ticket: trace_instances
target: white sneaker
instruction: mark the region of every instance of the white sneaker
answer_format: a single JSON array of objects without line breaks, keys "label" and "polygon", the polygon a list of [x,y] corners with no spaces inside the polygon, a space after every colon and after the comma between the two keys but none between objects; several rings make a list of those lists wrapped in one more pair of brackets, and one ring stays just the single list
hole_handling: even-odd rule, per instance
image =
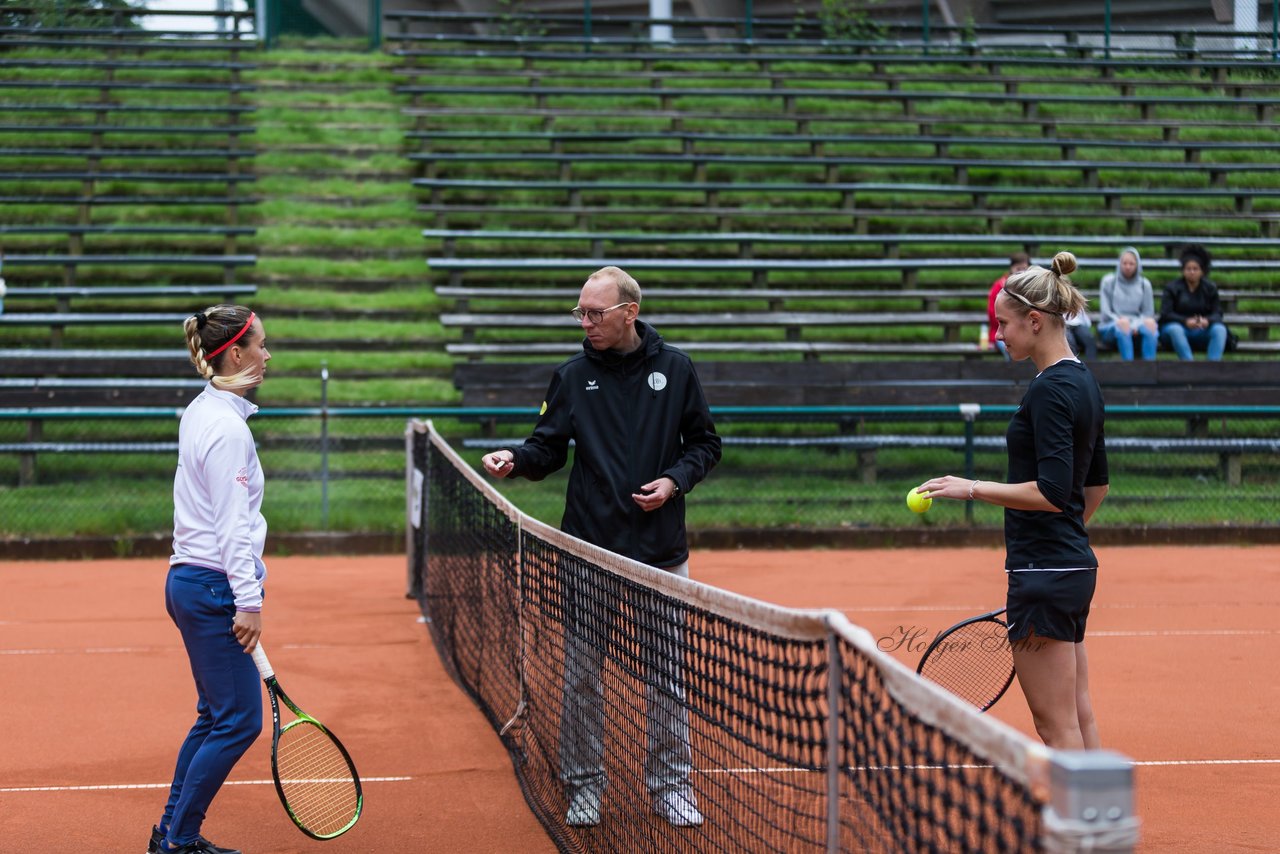
[{"label": "white sneaker", "polygon": [[702,825],[705,819],[696,806],[696,798],[691,789],[678,789],[665,792],[653,802],[654,811],[661,816],[670,824],[675,827],[690,827]]},{"label": "white sneaker", "polygon": [[601,819],[601,795],[594,791],[584,789],[576,792],[571,796],[569,805],[566,814],[566,822],[569,826],[578,827],[592,827],[598,825]]}]

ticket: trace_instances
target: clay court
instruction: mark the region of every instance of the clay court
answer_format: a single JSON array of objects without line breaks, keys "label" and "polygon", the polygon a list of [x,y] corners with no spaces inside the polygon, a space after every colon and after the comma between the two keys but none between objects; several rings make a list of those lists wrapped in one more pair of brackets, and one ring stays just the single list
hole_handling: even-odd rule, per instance
[{"label": "clay court", "polygon": [[[237,767],[210,811],[204,835],[254,854],[294,852],[540,852],[554,849],[526,806],[500,741],[469,700],[445,675],[414,602],[405,599],[405,561],[403,556],[278,558],[270,562],[264,641],[285,691],[343,738],[364,778],[366,810],[349,834],[327,844],[307,839],[286,818],[269,779],[269,728]],[[1274,795],[1280,787],[1280,756],[1273,710],[1280,707],[1280,667],[1272,651],[1280,634],[1280,547],[1124,548],[1098,548],[1102,567],[1089,638],[1094,695],[1105,744],[1137,760],[1137,805],[1144,822],[1142,852],[1271,851],[1280,834]],[[0,711],[0,851],[65,850],[69,844],[141,854],[166,797],[175,752],[193,716],[195,694],[178,634],[163,609],[165,559],[63,563],[8,561],[0,565],[0,683],[5,689]],[[698,552],[691,561],[695,580],[791,607],[840,609],[914,665],[926,636],[1003,601],[1002,553],[996,549],[906,550],[889,551]],[[991,713],[1030,734],[1030,720],[1016,685]]]}]

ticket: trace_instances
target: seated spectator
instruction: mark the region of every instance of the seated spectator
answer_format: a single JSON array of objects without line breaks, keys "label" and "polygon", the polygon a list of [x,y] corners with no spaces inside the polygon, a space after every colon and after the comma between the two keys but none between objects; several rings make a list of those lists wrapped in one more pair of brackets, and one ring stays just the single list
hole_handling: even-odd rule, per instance
[{"label": "seated spectator", "polygon": [[1208,252],[1200,245],[1188,245],[1181,253],[1182,276],[1165,285],[1159,321],[1162,337],[1182,360],[1193,360],[1193,348],[1206,350],[1208,361],[1221,360],[1227,344],[1228,330],[1225,326],[1217,287],[1208,277],[1210,258]]},{"label": "seated spectator", "polygon": [[1095,360],[1097,356],[1097,348],[1095,339],[1092,333],[1092,323],[1086,307],[1079,312],[1065,317],[1064,322],[1065,331],[1068,342],[1076,357],[1083,360]]},{"label": "seated spectator", "polygon": [[1136,247],[1126,247],[1120,254],[1115,271],[1104,276],[1100,285],[1100,315],[1098,335],[1103,344],[1114,346],[1123,360],[1134,360],[1134,338],[1140,338],[1142,360],[1155,360],[1159,336],[1154,307],[1153,289],[1150,281],[1143,275],[1141,258]]},{"label": "seated spectator", "polygon": [[1009,276],[1027,270],[1030,265],[1030,258],[1025,252],[1015,252],[1009,258],[1010,266],[1009,270],[994,282],[989,290],[988,303],[988,346],[998,348],[1007,360],[1009,357],[1003,341],[997,340],[996,335],[998,328],[998,323],[995,317],[995,308],[996,300]]}]

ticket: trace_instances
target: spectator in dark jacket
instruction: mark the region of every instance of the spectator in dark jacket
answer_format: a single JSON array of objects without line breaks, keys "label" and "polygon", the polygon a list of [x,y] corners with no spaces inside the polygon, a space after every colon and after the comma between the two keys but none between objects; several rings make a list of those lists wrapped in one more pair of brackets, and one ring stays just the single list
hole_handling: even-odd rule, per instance
[{"label": "spectator in dark jacket", "polygon": [[[684,498],[721,458],[721,443],[691,360],[684,352],[665,344],[656,329],[638,320],[641,292],[634,279],[618,267],[604,267],[586,280],[573,313],[587,335],[582,351],[555,369],[535,430],[523,445],[486,454],[482,464],[489,475],[539,480],[565,466],[570,440],[576,444],[561,527],[565,532],[619,554],[688,578],[688,558]],[[567,623],[565,678],[560,741],[561,776],[568,800],[566,823],[577,827],[598,825],[605,786],[604,753],[606,699],[602,692],[601,670],[616,611],[590,600],[602,585],[575,568],[564,569]],[[655,811],[675,827],[696,826],[703,822],[690,779],[692,767],[682,673],[677,658],[661,651],[681,649],[679,625],[636,607],[641,648],[654,653],[645,657],[649,749],[644,773]]]},{"label": "spectator in dark jacket", "polygon": [[1208,278],[1210,259],[1208,252],[1198,245],[1191,245],[1184,248],[1180,256],[1182,275],[1165,286],[1162,298],[1160,321],[1161,336],[1182,360],[1193,360],[1192,349],[1206,349],[1208,361],[1221,360],[1227,344],[1228,330],[1224,323],[1217,286]]}]

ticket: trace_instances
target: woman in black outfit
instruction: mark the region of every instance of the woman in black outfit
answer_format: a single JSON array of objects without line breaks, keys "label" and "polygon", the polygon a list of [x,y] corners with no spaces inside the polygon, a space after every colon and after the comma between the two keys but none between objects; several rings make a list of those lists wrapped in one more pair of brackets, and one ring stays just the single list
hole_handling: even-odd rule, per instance
[{"label": "woman in black outfit", "polygon": [[1005,507],[1006,570],[1008,578],[1007,618],[1017,674],[1040,736],[1049,747],[1065,749],[1098,748],[1099,739],[1088,687],[1088,665],[1084,642],[1085,626],[1096,582],[1097,561],[1089,543],[1086,525],[1108,492],[1108,472],[1104,438],[1104,407],[1099,387],[1088,369],[1073,355],[1066,338],[1063,318],[1083,309],[1086,300],[1067,277],[1077,265],[1071,252],[1055,255],[1051,271],[1035,266],[1008,279],[996,302],[998,333],[1013,360],[1032,359],[1038,369],[1007,429],[1008,483],[945,476],[926,481],[919,488],[932,497],[982,501]]},{"label": "woman in black outfit", "polygon": [[1218,288],[1208,277],[1210,262],[1209,253],[1198,244],[1185,247],[1179,256],[1183,275],[1164,286],[1159,320],[1161,336],[1181,360],[1189,361],[1193,359],[1193,349],[1204,348],[1209,361],[1220,361],[1228,344],[1229,331],[1223,321],[1223,314]]}]

